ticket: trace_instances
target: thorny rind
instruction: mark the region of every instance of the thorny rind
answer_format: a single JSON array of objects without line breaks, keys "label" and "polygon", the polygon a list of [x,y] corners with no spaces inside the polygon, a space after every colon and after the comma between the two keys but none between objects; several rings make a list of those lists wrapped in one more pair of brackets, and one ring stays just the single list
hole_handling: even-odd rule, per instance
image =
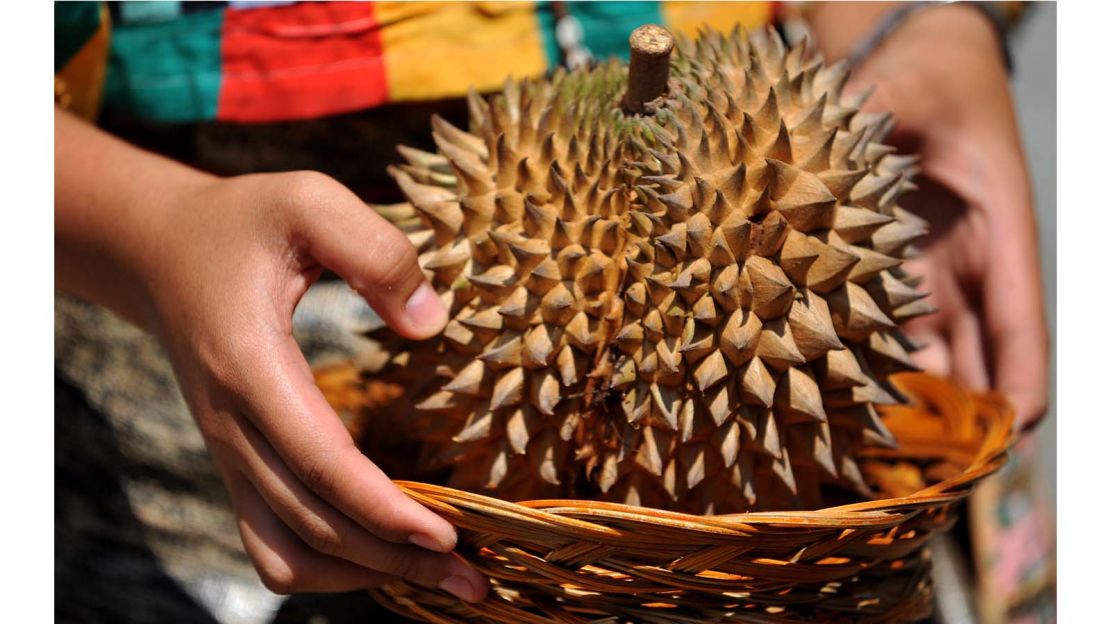
[{"label": "thorny rind", "polygon": [[848,73],[843,63],[828,67],[805,45],[788,51],[773,30],[678,39],[668,96],[652,116],[624,115],[619,104],[628,72],[617,62],[506,85],[488,101],[471,92],[469,133],[435,117],[432,125],[438,153],[401,148],[406,163],[390,169],[412,207],[391,207],[391,216],[419,250],[421,265],[451,313],[442,336],[419,344],[387,338],[388,361],[372,372],[405,383],[408,397],[384,411],[412,417],[413,431],[425,441],[424,467],[453,466],[451,485],[511,499],[581,495],[593,488],[606,500],[704,513],[817,507],[825,485],[871,494],[852,456],[862,445],[894,443],[873,406],[901,400],[886,377],[912,367],[898,323],[931,310],[899,265],[925,224],[895,204],[916,171],[913,160],[880,143],[892,126],[891,116],[859,113],[861,101],[841,94]]}]

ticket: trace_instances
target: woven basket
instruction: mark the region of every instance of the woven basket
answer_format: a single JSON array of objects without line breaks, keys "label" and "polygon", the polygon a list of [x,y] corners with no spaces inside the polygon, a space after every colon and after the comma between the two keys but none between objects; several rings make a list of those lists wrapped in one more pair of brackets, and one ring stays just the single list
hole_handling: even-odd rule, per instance
[{"label": "woven basket", "polygon": [[1006,462],[1006,452],[1013,441],[1011,408],[997,395],[971,394],[939,378],[917,373],[896,376],[893,381],[914,403],[882,409],[884,421],[900,442],[898,449],[869,449],[860,461],[867,479],[887,498],[813,511],[748,513],[704,517],[615,504],[578,500],[545,500],[514,503],[436,485],[403,481],[396,482],[408,495],[449,520],[460,530],[460,553],[493,581],[493,590],[485,602],[469,605],[446,594],[399,581],[372,592],[383,605],[410,618],[439,623],[487,622],[518,623],[652,622],[657,623],[728,622],[910,622],[928,616],[932,600],[927,543],[932,535],[949,529],[956,520],[956,505],[969,495],[977,482],[998,470]]}]

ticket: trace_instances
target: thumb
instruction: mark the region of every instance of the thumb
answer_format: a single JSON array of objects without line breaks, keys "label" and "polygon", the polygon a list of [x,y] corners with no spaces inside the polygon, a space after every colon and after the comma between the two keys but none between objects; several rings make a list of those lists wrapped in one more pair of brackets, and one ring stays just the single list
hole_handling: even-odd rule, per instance
[{"label": "thumb", "polygon": [[309,211],[298,211],[307,218],[300,229],[307,242],[309,254],[319,263],[336,273],[364,298],[391,328],[404,337],[415,339],[427,338],[441,331],[447,322],[447,313],[438,295],[426,279],[418,263],[417,251],[407,237],[399,230],[377,214],[349,190],[322,174],[329,192],[321,193]]}]

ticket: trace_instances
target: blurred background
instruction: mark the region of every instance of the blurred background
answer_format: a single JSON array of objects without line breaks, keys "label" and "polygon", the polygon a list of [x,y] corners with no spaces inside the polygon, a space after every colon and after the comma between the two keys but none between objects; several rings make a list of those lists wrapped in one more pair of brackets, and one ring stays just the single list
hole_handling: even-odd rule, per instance
[{"label": "blurred background", "polygon": [[[1051,331],[1055,339],[1056,313],[1056,79],[1056,3],[1042,2],[1031,12],[1028,21],[1015,33],[1013,50],[1017,69],[1014,75],[1013,90],[1017,104],[1019,120],[1036,195],[1036,203],[1047,312]],[[1051,490],[1051,503],[1055,517],[1056,465],[1055,347],[1050,351],[1053,364],[1050,369],[1052,381],[1049,409],[1044,423],[1035,435],[1044,476]]]}]

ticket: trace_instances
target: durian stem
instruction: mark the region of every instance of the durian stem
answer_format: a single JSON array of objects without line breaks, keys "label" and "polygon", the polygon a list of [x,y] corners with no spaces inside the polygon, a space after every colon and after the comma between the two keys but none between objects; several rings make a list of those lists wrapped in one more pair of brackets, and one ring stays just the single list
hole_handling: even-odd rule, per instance
[{"label": "durian stem", "polygon": [[626,110],[638,114],[653,114],[656,107],[649,105],[666,93],[669,79],[669,58],[674,46],[674,38],[665,28],[651,23],[639,27],[632,32],[629,39],[630,57],[628,87],[623,99],[623,105]]}]

